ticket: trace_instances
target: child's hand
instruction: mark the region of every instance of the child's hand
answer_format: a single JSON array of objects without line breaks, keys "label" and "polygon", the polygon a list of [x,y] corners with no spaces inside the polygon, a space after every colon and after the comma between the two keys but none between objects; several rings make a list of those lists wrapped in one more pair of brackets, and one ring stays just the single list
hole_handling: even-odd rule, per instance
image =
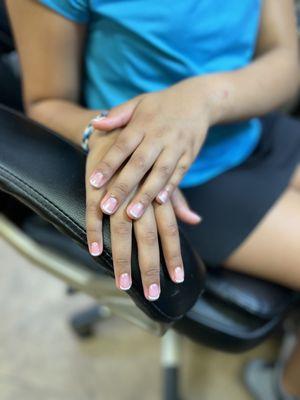
[{"label": "child's hand", "polygon": [[206,97],[203,92],[203,100],[199,102],[199,92],[195,100],[192,83],[185,81],[166,90],[139,96],[122,105],[111,110],[107,118],[94,122],[94,128],[109,131],[124,126],[114,144],[110,149],[99,161],[94,170],[90,181],[94,187],[100,188],[110,180],[116,171],[120,168],[120,172],[101,202],[101,210],[107,214],[113,214],[128,197],[134,188],[140,183],[139,189],[126,208],[127,213],[130,218],[137,219],[141,217],[147,208],[155,198],[161,203],[166,203],[175,188],[176,188],[198,153],[205,139],[210,122],[209,108],[205,101]]},{"label": "child's hand", "polygon": [[[162,250],[171,279],[178,284],[184,279],[184,271],[180,247],[176,216],[185,222],[193,224],[200,222],[200,218],[190,210],[184,198],[178,189],[173,194],[170,202],[161,205],[157,204],[149,205],[142,218],[133,222],[126,214],[126,208],[132,194],[128,198],[110,218],[110,226],[113,260],[116,283],[117,287],[124,290],[130,289],[131,283],[131,253],[132,231],[134,229],[138,250],[138,256],[145,296],[148,300],[156,300],[160,293],[160,263],[158,238],[160,237]],[[102,212],[100,206],[100,202],[106,192],[118,177],[118,171],[111,181],[99,190],[95,190],[90,184],[88,178],[99,159],[105,155],[117,139],[120,131],[116,130],[108,135],[96,133],[90,139],[90,150],[87,157],[86,170],[86,229],[90,253],[94,256],[99,256],[103,250],[102,225]]]},{"label": "child's hand", "polygon": [[[103,249],[102,228],[102,212],[100,207],[100,203],[104,196],[107,190],[110,190],[108,184],[103,185],[101,189],[97,190],[90,184],[89,177],[101,158],[103,158],[105,155],[114,144],[120,133],[119,129],[109,134],[98,132],[91,136],[90,143],[90,150],[87,157],[86,168],[86,219],[87,237],[89,246],[89,250],[92,255],[97,256],[101,254]],[[181,220],[189,224],[196,224],[200,222],[201,218],[190,209],[186,201],[180,191],[177,188],[171,196],[171,202],[176,216]],[[111,185],[115,184],[112,180]]]}]

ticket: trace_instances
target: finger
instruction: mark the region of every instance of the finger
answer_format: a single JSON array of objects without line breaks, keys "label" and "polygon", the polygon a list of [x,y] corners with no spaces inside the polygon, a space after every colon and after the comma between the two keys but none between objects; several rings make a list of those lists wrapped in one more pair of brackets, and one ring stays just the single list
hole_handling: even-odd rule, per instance
[{"label": "finger", "polygon": [[178,227],[174,211],[171,202],[163,205],[154,205],[157,227],[162,246],[164,257],[169,274],[171,278],[175,283],[179,283],[183,282],[184,278],[184,270],[182,256],[181,257],[180,241]]},{"label": "finger", "polygon": [[109,180],[119,168],[126,159],[131,155],[141,142],[143,138],[143,132],[141,131],[134,133],[130,132],[125,128],[104,156],[98,163],[91,176],[90,177],[90,183],[93,187],[97,188],[101,188],[104,184],[108,182]]},{"label": "finger", "polygon": [[122,290],[128,290],[131,286],[132,282],[131,275],[131,258],[132,236],[132,222],[126,214],[124,209],[120,209],[117,213],[110,218],[111,241],[113,261],[116,284],[117,287]]},{"label": "finger", "polygon": [[118,208],[128,197],[132,191],[144,177],[159,155],[160,149],[152,144],[142,144],[133,154],[116,179],[107,191],[107,193],[101,202],[101,208],[103,212],[109,215],[113,214]]},{"label": "finger", "polygon": [[169,180],[172,175],[181,156],[179,152],[175,154],[173,148],[162,152],[157,160],[154,165],[150,173],[136,195],[127,208],[127,213],[130,218],[137,219],[141,217],[149,205],[155,198],[158,194],[165,186]]},{"label": "finger", "polygon": [[109,131],[113,129],[120,128],[128,124],[128,123],[132,117],[135,110],[137,106],[141,100],[141,95],[133,99],[111,109],[108,113],[105,118],[97,119],[97,118],[93,120],[93,127],[100,130]]},{"label": "finger", "polygon": [[138,257],[144,291],[145,296],[148,300],[153,301],[157,300],[160,295],[160,264],[159,249],[157,233],[157,228],[153,208],[149,207],[141,219],[134,221],[134,228],[138,251]]},{"label": "finger", "polygon": [[99,202],[104,192],[99,192],[87,191],[86,200],[86,229],[89,251],[92,256],[98,256],[102,253],[103,249],[102,226],[102,221],[103,215],[101,210],[99,206]]},{"label": "finger", "polygon": [[165,187],[165,188],[161,190],[159,194],[157,195],[156,200],[158,203],[163,204],[167,202],[170,198],[176,187],[177,187],[190,166],[191,162],[190,161],[190,157],[185,153],[180,159],[169,181]]},{"label": "finger", "polygon": [[200,215],[193,211],[192,211],[187,202],[184,196],[181,191],[177,188],[176,188],[173,193],[171,197],[171,202],[173,206],[175,214],[180,220],[186,223],[191,224],[196,224],[200,223],[202,219]]}]

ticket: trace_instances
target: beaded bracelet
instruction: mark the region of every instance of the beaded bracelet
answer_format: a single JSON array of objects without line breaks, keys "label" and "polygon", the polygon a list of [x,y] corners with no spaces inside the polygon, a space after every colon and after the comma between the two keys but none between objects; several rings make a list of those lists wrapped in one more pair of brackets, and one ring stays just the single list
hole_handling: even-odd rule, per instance
[{"label": "beaded bracelet", "polygon": [[89,151],[89,140],[91,136],[94,131],[93,122],[104,118],[108,115],[108,111],[104,110],[100,112],[101,113],[91,120],[83,132],[81,146],[84,151],[87,152]]}]

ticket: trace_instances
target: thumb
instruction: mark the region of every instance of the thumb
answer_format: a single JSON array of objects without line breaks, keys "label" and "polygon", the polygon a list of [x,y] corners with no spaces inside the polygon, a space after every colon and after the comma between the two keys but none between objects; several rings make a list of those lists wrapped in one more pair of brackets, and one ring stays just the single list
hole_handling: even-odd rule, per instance
[{"label": "thumb", "polygon": [[181,191],[177,188],[173,193],[171,198],[172,204],[173,205],[176,216],[182,221],[189,224],[194,225],[200,223],[202,219],[199,215],[191,210],[186,200]]},{"label": "thumb", "polygon": [[99,119],[94,119],[92,123],[95,129],[105,131],[109,131],[120,128],[128,124],[137,106],[141,100],[141,95],[131,100],[122,104],[111,109],[106,116]]}]

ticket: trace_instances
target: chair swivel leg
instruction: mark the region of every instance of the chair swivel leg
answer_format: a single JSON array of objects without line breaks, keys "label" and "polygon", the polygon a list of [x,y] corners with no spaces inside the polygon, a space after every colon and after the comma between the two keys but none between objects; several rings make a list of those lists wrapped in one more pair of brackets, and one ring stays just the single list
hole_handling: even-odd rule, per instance
[{"label": "chair swivel leg", "polygon": [[180,394],[180,374],[181,352],[181,336],[174,331],[170,330],[161,338],[161,363],[163,374],[163,400],[182,400]]}]

